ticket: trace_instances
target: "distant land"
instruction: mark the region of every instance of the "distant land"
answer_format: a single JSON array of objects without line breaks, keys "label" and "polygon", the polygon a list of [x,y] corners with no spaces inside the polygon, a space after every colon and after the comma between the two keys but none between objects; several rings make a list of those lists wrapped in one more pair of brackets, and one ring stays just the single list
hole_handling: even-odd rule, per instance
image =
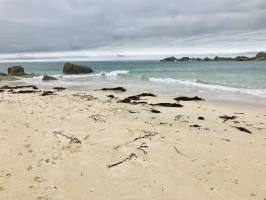
[{"label": "distant land", "polygon": [[264,52],[260,52],[255,55],[257,56],[251,57],[244,56],[228,57],[222,57],[216,56],[213,58],[206,57],[202,59],[203,58],[196,58],[184,57],[177,59],[179,58],[173,57],[168,57],[161,60],[161,62],[169,62],[186,61],[262,61],[266,60],[266,53]]}]

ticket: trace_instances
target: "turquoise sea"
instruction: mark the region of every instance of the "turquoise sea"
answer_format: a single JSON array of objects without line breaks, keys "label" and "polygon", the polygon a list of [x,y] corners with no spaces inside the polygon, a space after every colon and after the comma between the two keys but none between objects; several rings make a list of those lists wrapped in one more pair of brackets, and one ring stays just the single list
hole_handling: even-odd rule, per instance
[{"label": "turquoise sea", "polygon": [[[242,62],[175,62],[143,61],[91,61],[87,62],[73,62],[75,63],[89,66],[94,69],[95,73],[86,75],[63,75],[62,71],[64,62],[33,62],[11,63],[0,63],[0,72],[6,72],[8,66],[16,65],[20,65],[24,67],[27,73],[35,73],[41,76],[28,79],[23,79],[22,81],[46,87],[55,86],[62,86],[77,90],[92,90],[104,87],[122,86],[127,88],[131,93],[144,92],[152,92],[161,95],[169,95],[173,96],[182,95],[198,95],[213,100],[220,100],[239,101],[251,103],[266,104],[266,61]],[[43,74],[51,75],[56,77],[59,81],[47,82],[43,82],[41,79]]]}]

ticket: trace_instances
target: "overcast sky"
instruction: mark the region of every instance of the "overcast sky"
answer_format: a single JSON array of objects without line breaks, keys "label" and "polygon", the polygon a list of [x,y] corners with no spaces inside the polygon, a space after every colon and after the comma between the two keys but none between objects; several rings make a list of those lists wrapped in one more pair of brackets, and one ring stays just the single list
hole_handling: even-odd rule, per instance
[{"label": "overcast sky", "polygon": [[141,53],[145,54],[176,52],[174,53],[222,52],[266,50],[266,0],[0,0],[0,53],[37,52],[88,50],[98,52]]}]

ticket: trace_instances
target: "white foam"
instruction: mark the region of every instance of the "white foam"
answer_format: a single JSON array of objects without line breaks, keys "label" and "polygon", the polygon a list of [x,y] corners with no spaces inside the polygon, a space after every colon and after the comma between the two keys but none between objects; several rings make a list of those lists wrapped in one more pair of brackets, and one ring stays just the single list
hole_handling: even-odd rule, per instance
[{"label": "white foam", "polygon": [[266,89],[253,89],[237,88],[219,85],[207,84],[192,81],[184,80],[179,80],[171,78],[149,78],[150,81],[162,84],[177,84],[182,85],[195,87],[208,89],[209,90],[216,90],[221,91],[234,92],[247,94],[256,96],[265,97],[266,97]]}]

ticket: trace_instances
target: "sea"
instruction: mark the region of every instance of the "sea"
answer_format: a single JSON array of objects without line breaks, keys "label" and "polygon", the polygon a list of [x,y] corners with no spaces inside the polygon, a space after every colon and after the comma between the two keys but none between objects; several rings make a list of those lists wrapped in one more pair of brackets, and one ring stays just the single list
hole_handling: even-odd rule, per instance
[{"label": "sea", "polygon": [[[158,60],[140,60],[136,61],[89,61],[75,62],[73,63],[89,66],[94,70],[94,73],[83,75],[67,75],[63,74],[64,61],[26,62],[16,62],[0,63],[0,72],[6,72],[9,66],[18,65],[25,67],[25,73],[34,73],[40,75],[32,78],[20,78],[19,82],[24,82],[44,87],[48,87],[59,86],[66,87],[70,90],[89,91],[106,87],[114,87],[121,86],[127,88],[129,93],[136,94],[142,92],[149,92],[163,96],[198,96],[215,101],[222,101],[239,102],[251,104],[257,104],[266,105],[266,61],[236,62],[221,61],[217,62],[213,61],[209,62],[200,61],[182,62],[161,62]],[[56,77],[59,80],[46,82],[42,81],[42,76],[44,74]]]}]

